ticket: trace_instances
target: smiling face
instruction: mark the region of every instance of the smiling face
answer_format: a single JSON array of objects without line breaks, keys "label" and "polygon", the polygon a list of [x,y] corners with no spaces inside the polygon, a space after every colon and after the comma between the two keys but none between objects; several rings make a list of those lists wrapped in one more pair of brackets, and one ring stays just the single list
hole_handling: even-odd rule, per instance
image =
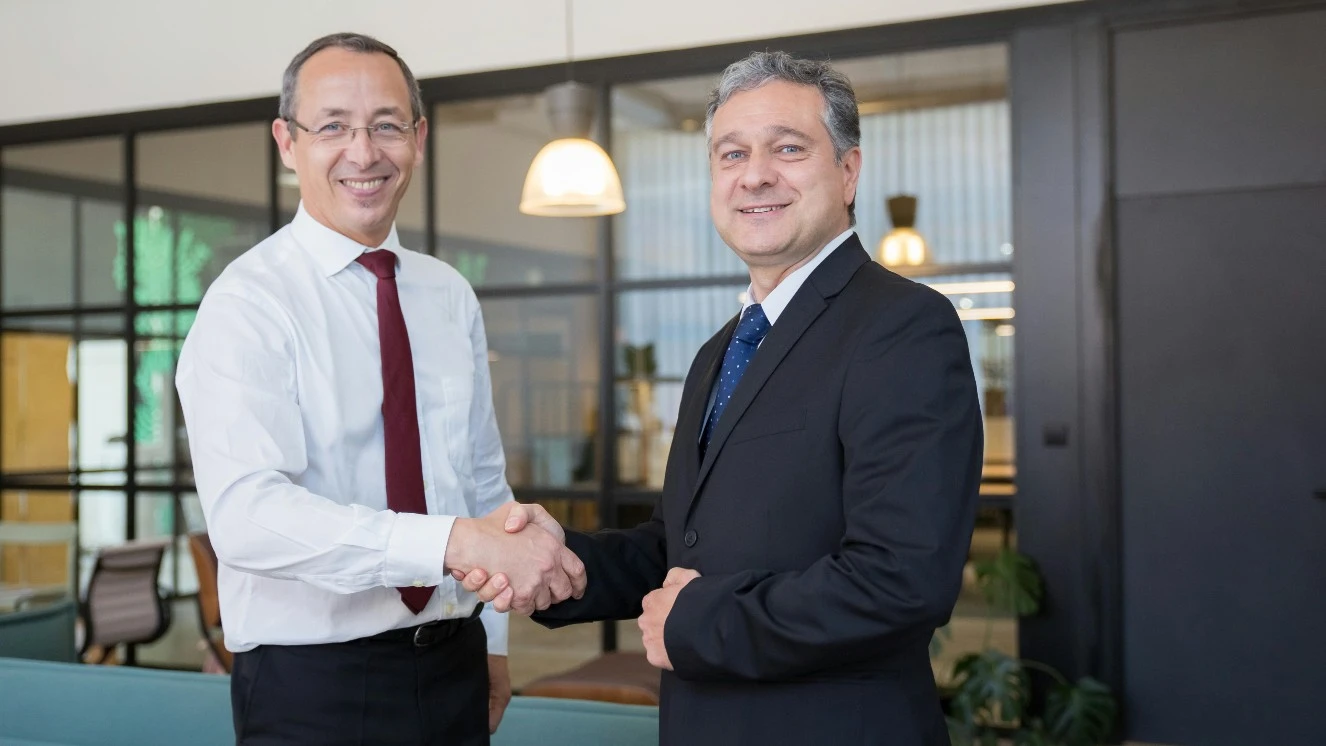
[{"label": "smiling face", "polygon": [[365,129],[352,132],[350,141],[331,145],[279,118],[272,125],[283,163],[297,173],[304,207],[315,220],[368,247],[377,247],[387,238],[414,168],[422,162],[427,120],[412,121],[410,91],[397,61],[382,53],[362,53],[334,47],[321,50],[307,60],[299,72],[294,119],[308,130],[330,132],[340,128],[377,127],[385,129],[414,125],[402,142],[385,146],[374,142]]},{"label": "smiling face", "polygon": [[831,138],[822,118],[826,101],[816,87],[775,80],[755,89],[733,93],[713,114],[710,154],[712,220],[722,239],[751,267],[791,266],[814,254],[851,225],[848,207],[854,200],[861,159],[859,148],[852,148],[836,160]]}]

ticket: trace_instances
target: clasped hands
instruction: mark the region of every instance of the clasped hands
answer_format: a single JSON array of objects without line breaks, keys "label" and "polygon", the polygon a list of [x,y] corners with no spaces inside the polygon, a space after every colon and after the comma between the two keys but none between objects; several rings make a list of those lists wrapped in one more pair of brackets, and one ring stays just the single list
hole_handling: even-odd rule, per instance
[{"label": "clasped hands", "polygon": [[470,590],[488,586],[480,596],[484,601],[493,602],[497,611],[513,611],[528,615],[570,598],[580,598],[584,593],[586,581],[584,564],[565,545],[565,535],[560,525],[539,505],[510,502],[481,518],[457,518],[446,549],[445,567]]},{"label": "clasped hands", "polygon": [[[661,587],[646,595],[642,603],[643,612],[637,621],[648,660],[654,666],[668,670],[673,668],[665,646],[664,631],[667,619],[682,588],[700,575],[696,570],[677,567],[669,571]],[[536,594],[532,606],[530,596],[502,570],[480,565],[472,568],[452,567],[452,574],[466,589],[479,595],[480,599],[500,612],[511,611],[526,614],[547,608],[549,596]],[[489,516],[501,515],[503,530],[520,536],[533,529],[541,529],[564,544],[564,533],[560,525],[542,507],[535,504],[520,504],[510,503]],[[558,561],[571,585],[570,597],[581,598],[585,587],[584,565],[562,545],[561,550],[571,558],[561,557]],[[560,585],[555,588],[550,587],[552,603],[557,603],[569,597],[558,593],[565,587]]]}]

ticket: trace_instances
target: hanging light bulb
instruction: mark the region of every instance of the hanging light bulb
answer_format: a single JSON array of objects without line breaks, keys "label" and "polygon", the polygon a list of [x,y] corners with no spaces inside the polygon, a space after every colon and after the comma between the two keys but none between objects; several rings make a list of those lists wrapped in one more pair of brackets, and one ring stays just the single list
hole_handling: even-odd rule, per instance
[{"label": "hanging light bulb", "polygon": [[589,139],[594,117],[596,90],[574,81],[573,70],[571,1],[566,0],[566,18],[568,81],[547,88],[546,100],[555,138],[541,149],[532,162],[525,179],[519,210],[528,215],[556,217],[590,217],[617,214],[625,209],[620,177],[610,157],[598,144]]},{"label": "hanging light bulb", "polygon": [[885,266],[915,266],[925,264],[928,257],[928,250],[925,240],[914,228],[917,203],[916,197],[911,195],[896,195],[887,200],[887,207],[893,229],[881,239],[877,260]]},{"label": "hanging light bulb", "polygon": [[[893,229],[882,238],[879,246],[877,260],[885,266],[918,266],[926,263],[928,259],[928,248],[924,239],[914,228],[917,205],[917,196],[909,194],[896,194],[885,201]],[[908,152],[903,141],[908,122],[905,114],[900,117],[894,130],[896,134],[895,151],[893,161],[897,170],[896,183],[905,182],[905,158]],[[897,55],[897,81],[900,89],[910,92],[906,67],[907,54]]]},{"label": "hanging light bulb", "polygon": [[541,149],[532,162],[525,181],[519,210],[525,214],[556,217],[584,217],[617,214],[626,209],[620,179],[611,158],[599,145],[588,138],[594,115],[595,89],[572,81],[552,86],[546,92],[549,114],[556,138]]}]

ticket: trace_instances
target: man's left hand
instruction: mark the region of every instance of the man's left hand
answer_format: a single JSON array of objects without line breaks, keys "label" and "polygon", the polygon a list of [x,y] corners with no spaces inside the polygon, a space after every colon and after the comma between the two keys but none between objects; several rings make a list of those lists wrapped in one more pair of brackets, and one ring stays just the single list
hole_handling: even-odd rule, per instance
[{"label": "man's left hand", "polygon": [[680,591],[692,580],[701,576],[696,570],[681,568],[672,568],[666,577],[662,587],[648,594],[643,601],[643,613],[638,622],[649,663],[661,669],[673,670],[664,642],[664,631],[666,622]]},{"label": "man's left hand", "polygon": [[501,721],[512,696],[512,689],[508,665],[508,657],[499,655],[488,655],[489,686],[489,720],[490,734],[495,733]]}]

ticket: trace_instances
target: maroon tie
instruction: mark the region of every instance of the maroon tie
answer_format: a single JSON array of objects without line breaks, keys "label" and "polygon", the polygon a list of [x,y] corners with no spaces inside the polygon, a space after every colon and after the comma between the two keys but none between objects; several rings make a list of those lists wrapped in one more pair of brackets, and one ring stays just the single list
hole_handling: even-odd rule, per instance
[{"label": "maroon tie", "polygon": [[[413,364],[407,329],[401,308],[395,274],[396,255],[388,250],[377,250],[359,255],[357,261],[377,276],[377,304],[383,387],[383,411],[387,502],[390,509],[400,513],[427,514],[427,508],[424,490]],[[434,590],[430,587],[402,587],[398,589],[405,605],[416,615],[424,609]]]}]

